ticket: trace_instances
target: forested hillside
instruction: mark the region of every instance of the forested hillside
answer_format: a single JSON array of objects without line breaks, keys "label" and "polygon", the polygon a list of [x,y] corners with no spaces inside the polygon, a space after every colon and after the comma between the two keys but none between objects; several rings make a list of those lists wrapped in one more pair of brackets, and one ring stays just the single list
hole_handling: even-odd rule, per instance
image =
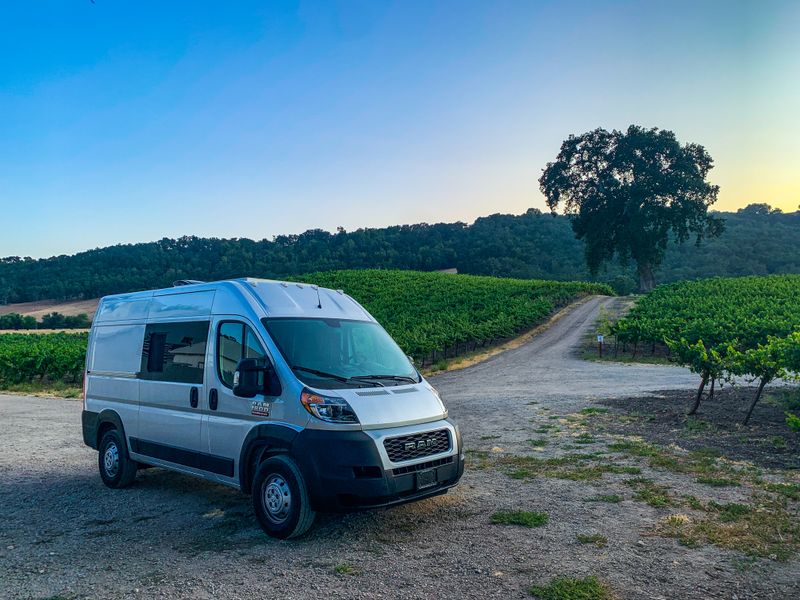
[{"label": "forested hillside", "polygon": [[[111,293],[166,286],[181,278],[208,280],[245,276],[284,278],[303,273],[335,269],[394,268],[425,270],[456,268],[462,273],[510,277],[567,280],[590,280],[583,258],[583,244],[575,239],[568,219],[531,209],[523,215],[493,215],[477,219],[471,226],[464,223],[418,224],[332,233],[313,229],[302,234],[278,236],[272,240],[228,239],[187,237],[129,245],[121,245],[39,260],[16,257],[0,258],[0,303],[91,298]],[[719,238],[705,242],[699,248],[691,244],[670,248],[657,279],[662,282],[699,277],[783,273],[800,273],[800,213],[782,214],[771,212],[763,205],[754,205],[735,213],[720,213],[726,220],[726,232]],[[631,267],[613,266],[595,279],[612,284],[619,292],[627,293],[636,287]]]}]

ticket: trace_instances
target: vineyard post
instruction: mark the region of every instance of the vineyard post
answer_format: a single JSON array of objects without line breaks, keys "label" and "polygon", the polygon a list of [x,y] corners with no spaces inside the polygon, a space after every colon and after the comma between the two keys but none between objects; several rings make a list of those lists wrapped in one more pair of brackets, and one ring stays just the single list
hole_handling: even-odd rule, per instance
[{"label": "vineyard post", "polygon": [[603,355],[604,338],[604,334],[598,334],[597,336],[598,350],[598,354],[601,359]]}]

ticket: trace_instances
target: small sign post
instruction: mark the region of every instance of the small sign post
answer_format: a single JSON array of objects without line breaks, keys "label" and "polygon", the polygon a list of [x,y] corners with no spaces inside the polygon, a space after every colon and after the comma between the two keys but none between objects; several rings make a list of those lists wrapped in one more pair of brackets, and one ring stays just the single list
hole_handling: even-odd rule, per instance
[{"label": "small sign post", "polygon": [[604,339],[604,335],[600,334],[597,335],[598,349],[598,353],[600,358],[602,358],[603,352]]}]

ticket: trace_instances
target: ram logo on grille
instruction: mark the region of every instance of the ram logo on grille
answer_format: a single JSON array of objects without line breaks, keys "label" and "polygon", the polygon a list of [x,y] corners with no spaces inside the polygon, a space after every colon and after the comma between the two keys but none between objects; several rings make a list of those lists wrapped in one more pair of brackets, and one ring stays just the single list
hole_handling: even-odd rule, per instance
[{"label": "ram logo on grille", "polygon": [[384,439],[384,446],[391,461],[399,462],[446,452],[451,448],[450,432],[446,429]]},{"label": "ram logo on grille", "polygon": [[427,439],[414,442],[406,442],[404,445],[404,449],[409,452],[412,452],[416,450],[423,450],[432,447],[436,445],[436,440],[432,438]]}]

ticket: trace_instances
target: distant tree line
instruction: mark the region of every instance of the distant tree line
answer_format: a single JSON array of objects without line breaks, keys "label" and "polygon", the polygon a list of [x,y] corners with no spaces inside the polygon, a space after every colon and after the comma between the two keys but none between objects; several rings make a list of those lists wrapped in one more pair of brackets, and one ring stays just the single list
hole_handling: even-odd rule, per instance
[{"label": "distant tree line", "polygon": [[[332,233],[316,229],[297,235],[282,235],[269,240],[202,238],[190,236],[147,243],[119,245],[44,259],[9,257],[0,259],[0,304],[54,299],[65,300],[92,298],[107,294],[169,286],[176,279],[214,280],[246,276],[278,278],[331,269],[394,268],[428,271],[455,268],[461,273],[526,278],[598,281],[611,284],[619,293],[627,293],[637,288],[638,278],[633,267],[612,262],[592,277],[586,267],[583,243],[575,238],[568,216],[556,216],[531,209],[521,215],[497,214],[480,218],[470,225],[462,222],[408,225]],[[733,213],[713,213],[725,221],[725,231],[720,237],[707,240],[702,246],[669,244],[660,268],[659,280],[665,282],[702,277],[789,273],[800,273],[800,212],[783,214],[761,203]]]},{"label": "distant tree line", "polygon": [[0,315],[0,330],[24,330],[47,329],[85,329],[90,327],[91,322],[87,314],[72,315],[68,316],[57,312],[52,312],[42,317],[41,321],[37,321],[35,317],[28,315],[24,316],[18,313],[11,313]]}]

